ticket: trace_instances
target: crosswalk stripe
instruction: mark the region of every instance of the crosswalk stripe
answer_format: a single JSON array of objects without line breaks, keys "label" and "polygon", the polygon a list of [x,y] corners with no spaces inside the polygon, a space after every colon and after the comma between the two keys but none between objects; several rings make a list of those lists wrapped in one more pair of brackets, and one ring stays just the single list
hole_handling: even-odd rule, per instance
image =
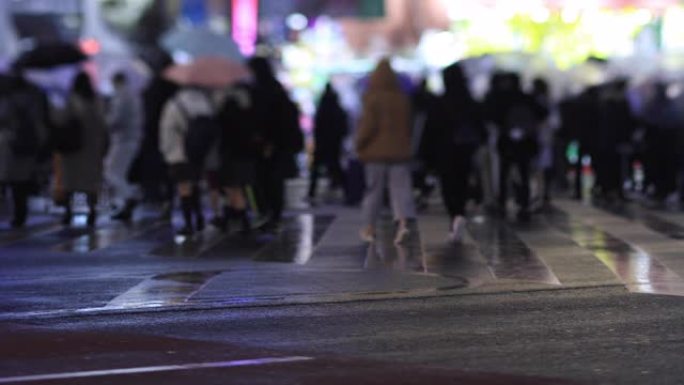
[{"label": "crosswalk stripe", "polygon": [[655,215],[645,210],[627,206],[623,207],[605,205],[598,205],[596,204],[593,206],[614,215],[625,218],[629,220],[639,222],[648,228],[672,239],[680,240],[684,240],[684,226],[678,224]]},{"label": "crosswalk stripe", "polygon": [[560,285],[561,283],[556,276],[541,258],[518,237],[515,231],[502,221],[491,218],[482,223],[469,222],[468,230],[477,243],[480,250],[497,279],[511,279],[530,282],[535,282],[553,285]]},{"label": "crosswalk stripe", "polygon": [[132,225],[118,224],[112,227],[101,228],[69,240],[54,247],[52,251],[65,252],[86,253],[106,248],[113,245],[129,239],[144,235],[168,224],[168,222],[154,218],[147,218],[133,224]]},{"label": "crosswalk stripe", "polygon": [[[684,296],[684,282],[678,274],[671,270],[657,258],[644,250],[627,242],[610,232],[604,230],[596,225],[588,224],[576,217],[578,208],[571,204],[564,203],[564,211],[556,209],[549,215],[553,218],[550,222],[567,235],[579,245],[593,252],[596,257],[610,269],[625,285],[630,292]],[[576,213],[571,216],[568,212]]]},{"label": "crosswalk stripe", "polygon": [[162,274],[147,279],[110,301],[103,309],[127,309],[131,308],[135,309],[178,305],[184,303],[196,293],[209,283],[210,280],[224,271],[207,271],[205,272],[194,272]]},{"label": "crosswalk stripe", "polygon": [[275,239],[264,247],[251,256],[254,261],[282,262],[289,262],[301,265],[307,264],[314,255],[315,247],[322,238],[333,222],[334,216],[326,215],[301,214],[288,218],[284,221],[281,233],[276,235]]}]

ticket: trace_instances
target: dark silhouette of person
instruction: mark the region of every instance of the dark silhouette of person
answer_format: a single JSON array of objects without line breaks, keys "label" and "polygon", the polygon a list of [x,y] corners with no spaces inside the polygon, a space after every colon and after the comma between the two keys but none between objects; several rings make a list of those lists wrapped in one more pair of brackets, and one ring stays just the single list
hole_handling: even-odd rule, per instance
[{"label": "dark silhouette of person", "polygon": [[303,150],[303,138],[299,123],[299,111],[296,105],[290,98],[286,90],[276,78],[271,65],[266,58],[256,57],[249,60],[248,64],[255,77],[254,94],[255,113],[256,119],[255,126],[260,135],[261,154],[257,166],[257,181],[260,200],[260,206],[267,214],[267,221],[260,229],[267,231],[277,230],[280,225],[284,208],[285,180],[296,176],[298,172],[295,155]]},{"label": "dark silhouette of person", "polygon": [[328,83],[325,88],[314,117],[314,136],[315,148],[311,170],[308,197],[313,200],[316,196],[318,179],[322,167],[326,170],[330,178],[330,189],[336,189],[345,185],[345,175],[341,165],[341,157],[342,143],[348,132],[348,118],[347,114],[340,104],[339,97],[332,84]]},{"label": "dark silhouette of person", "polygon": [[501,214],[505,215],[508,196],[508,181],[511,169],[516,168],[520,177],[517,198],[520,208],[517,215],[520,220],[529,220],[530,190],[529,186],[530,176],[530,163],[538,150],[537,134],[538,126],[548,114],[547,109],[539,103],[533,97],[522,90],[519,76],[514,73],[495,74],[492,81],[493,85],[485,100],[486,116],[498,128],[498,148],[500,159],[499,199],[499,209]]},{"label": "dark silhouette of person", "polygon": [[465,222],[465,209],[468,196],[468,184],[471,174],[473,156],[478,147],[483,143],[486,133],[481,106],[471,96],[467,80],[459,64],[453,64],[442,71],[445,89],[445,93],[436,100],[429,110],[421,144],[420,156],[430,168],[436,170],[440,178],[443,199],[451,220],[450,236],[453,241],[459,242]]}]

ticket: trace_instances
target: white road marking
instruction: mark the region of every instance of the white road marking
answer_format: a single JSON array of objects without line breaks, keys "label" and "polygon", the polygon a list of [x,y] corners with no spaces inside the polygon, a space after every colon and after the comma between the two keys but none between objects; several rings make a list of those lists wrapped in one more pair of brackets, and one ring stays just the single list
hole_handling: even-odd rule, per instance
[{"label": "white road marking", "polygon": [[195,370],[202,369],[238,367],[252,366],[309,361],[314,359],[313,357],[297,356],[292,356],[288,357],[271,357],[240,360],[172,365],[125,368],[100,370],[57,373],[9,377],[0,378],[0,384],[21,383],[41,381],[81,378],[125,375],[136,374],[161,372]]}]

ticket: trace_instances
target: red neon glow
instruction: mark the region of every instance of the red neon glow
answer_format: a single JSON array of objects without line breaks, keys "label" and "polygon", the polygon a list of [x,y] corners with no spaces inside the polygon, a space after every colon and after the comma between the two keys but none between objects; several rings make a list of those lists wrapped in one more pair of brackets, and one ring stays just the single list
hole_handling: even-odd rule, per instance
[{"label": "red neon glow", "polygon": [[232,37],[239,47],[242,53],[247,56],[253,55],[255,51],[255,47],[258,29],[258,0],[232,0]]},{"label": "red neon glow", "polygon": [[89,56],[93,56],[97,54],[101,51],[101,46],[98,40],[93,38],[87,38],[79,40],[79,47],[83,53]]}]

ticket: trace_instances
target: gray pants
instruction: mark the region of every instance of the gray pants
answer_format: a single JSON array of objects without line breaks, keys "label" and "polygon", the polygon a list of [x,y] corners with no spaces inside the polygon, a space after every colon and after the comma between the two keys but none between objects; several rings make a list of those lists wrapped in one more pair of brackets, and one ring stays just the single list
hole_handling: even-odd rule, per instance
[{"label": "gray pants", "polygon": [[391,205],[395,220],[415,219],[415,210],[412,191],[411,174],[410,163],[368,163],[365,165],[366,185],[366,190],[362,208],[364,224],[370,226],[374,226],[383,204],[383,196],[385,188],[389,181],[389,189]]}]

